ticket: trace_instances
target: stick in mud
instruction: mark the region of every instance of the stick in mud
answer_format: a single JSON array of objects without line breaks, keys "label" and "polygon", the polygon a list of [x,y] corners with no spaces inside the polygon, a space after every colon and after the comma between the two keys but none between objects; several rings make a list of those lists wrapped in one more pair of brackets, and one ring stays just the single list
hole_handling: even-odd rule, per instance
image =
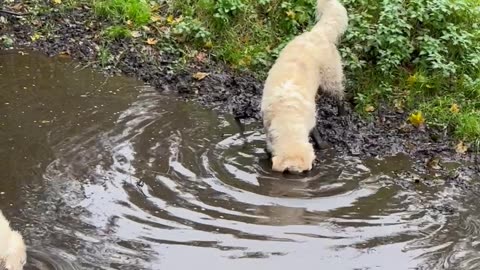
[{"label": "stick in mud", "polygon": [[28,14],[29,13],[18,13],[6,10],[0,9],[0,14],[3,14],[15,16],[24,16]]}]

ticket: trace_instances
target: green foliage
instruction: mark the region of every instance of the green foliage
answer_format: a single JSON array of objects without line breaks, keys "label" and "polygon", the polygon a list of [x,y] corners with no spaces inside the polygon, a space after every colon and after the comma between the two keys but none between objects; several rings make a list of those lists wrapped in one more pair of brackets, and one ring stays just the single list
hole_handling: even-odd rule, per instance
[{"label": "green foliage", "polygon": [[196,19],[189,17],[184,18],[184,19],[174,26],[173,30],[173,34],[177,37],[179,41],[186,42],[193,42],[199,44],[205,44],[210,40],[211,34],[202,24],[201,22]]},{"label": "green foliage", "polygon": [[179,41],[192,40],[198,45],[208,42],[212,44],[213,48],[212,52],[217,58],[237,67],[246,68],[252,68],[263,74],[274,59],[279,50],[285,45],[287,41],[310,25],[315,20],[315,0],[291,0],[287,1],[271,0],[188,0],[184,1],[170,0],[168,2],[170,12],[177,15],[183,15],[183,19],[179,24],[174,26],[174,33],[181,33]]},{"label": "green foliage", "polygon": [[[341,46],[341,52],[344,59],[348,76],[360,108],[379,101],[405,100],[409,108],[421,108],[430,124],[443,126],[454,130],[454,134],[461,138],[472,139],[480,137],[479,120],[480,115],[477,101],[480,93],[480,45],[480,3],[476,0],[453,1],[449,0],[384,0],[380,1],[366,0],[344,0],[345,5],[349,8],[350,25]],[[462,109],[457,113],[453,113],[449,110],[452,104],[458,104]]]},{"label": "green foliage", "polygon": [[122,39],[131,37],[132,35],[130,30],[122,26],[111,26],[107,28],[106,28],[103,33],[107,38],[112,39]]},{"label": "green foliage", "polygon": [[125,23],[129,21],[136,25],[143,25],[148,23],[150,19],[151,15],[151,9],[148,3],[144,0],[94,0],[94,8],[95,12],[98,16],[109,20],[115,23]]}]

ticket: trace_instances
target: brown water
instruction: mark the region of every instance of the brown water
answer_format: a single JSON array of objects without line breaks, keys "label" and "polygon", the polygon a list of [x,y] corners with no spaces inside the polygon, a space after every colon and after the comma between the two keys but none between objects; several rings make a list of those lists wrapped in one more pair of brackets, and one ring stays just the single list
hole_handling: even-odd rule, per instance
[{"label": "brown water", "polygon": [[267,158],[264,152],[264,139],[259,124],[248,124],[245,141],[238,133],[238,129],[230,117],[172,97],[163,96],[135,80],[122,77],[108,78],[62,58],[52,59],[30,52],[6,51],[0,53],[0,207],[15,227],[22,232],[29,247],[29,261],[26,269],[326,269],[480,269],[480,207],[475,193],[446,184],[439,176],[431,175],[428,184],[414,184],[414,178],[425,176],[412,169],[412,161],[402,155],[381,159],[341,156],[330,150],[323,152],[321,164],[307,176],[287,177],[269,172]]}]

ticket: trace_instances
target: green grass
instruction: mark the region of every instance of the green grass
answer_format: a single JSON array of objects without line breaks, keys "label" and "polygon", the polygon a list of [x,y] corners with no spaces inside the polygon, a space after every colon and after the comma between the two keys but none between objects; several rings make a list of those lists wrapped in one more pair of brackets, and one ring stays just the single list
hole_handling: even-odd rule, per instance
[{"label": "green grass", "polygon": [[113,26],[111,26],[106,28],[103,32],[104,35],[109,39],[123,39],[131,37],[132,35],[131,31],[127,28],[123,26],[117,25]]},{"label": "green grass", "polygon": [[116,23],[124,23],[131,22],[136,25],[144,25],[148,23],[151,17],[151,9],[147,1],[137,0],[94,0],[93,4],[95,13],[100,17],[104,18]]}]

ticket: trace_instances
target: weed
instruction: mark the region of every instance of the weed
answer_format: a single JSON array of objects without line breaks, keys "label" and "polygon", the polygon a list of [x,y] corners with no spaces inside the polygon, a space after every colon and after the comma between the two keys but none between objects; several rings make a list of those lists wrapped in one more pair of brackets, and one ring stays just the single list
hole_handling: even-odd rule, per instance
[{"label": "weed", "polygon": [[107,38],[112,39],[122,39],[131,37],[132,35],[131,31],[125,27],[121,26],[110,26],[103,31],[103,33]]},{"label": "weed", "polygon": [[99,63],[101,67],[105,67],[109,65],[108,64],[112,62],[113,58],[113,57],[110,51],[106,46],[103,46],[99,48],[98,55]]}]

